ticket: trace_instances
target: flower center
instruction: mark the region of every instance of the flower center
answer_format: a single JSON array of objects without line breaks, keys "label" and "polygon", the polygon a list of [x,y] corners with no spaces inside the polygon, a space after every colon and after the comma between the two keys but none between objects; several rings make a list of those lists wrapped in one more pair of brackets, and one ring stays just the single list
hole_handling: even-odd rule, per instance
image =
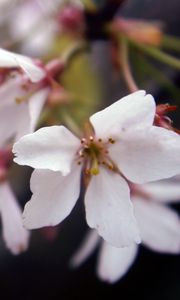
[{"label": "flower center", "polygon": [[111,170],[115,170],[116,169],[115,165],[109,156],[109,152],[108,149],[110,145],[115,143],[115,139],[109,138],[108,140],[104,141],[100,138],[95,140],[94,136],[90,136],[87,138],[82,138],[81,141],[81,147],[79,151],[78,152],[78,159],[77,161],[78,165],[84,164],[85,172],[88,175],[98,175],[100,171],[99,170],[99,166],[102,165],[107,168]]}]

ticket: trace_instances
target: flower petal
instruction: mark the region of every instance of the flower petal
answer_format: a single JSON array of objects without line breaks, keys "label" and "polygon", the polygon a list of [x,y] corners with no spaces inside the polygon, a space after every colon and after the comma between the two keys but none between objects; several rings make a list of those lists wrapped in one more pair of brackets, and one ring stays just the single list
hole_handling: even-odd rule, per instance
[{"label": "flower petal", "polygon": [[1,85],[0,86],[0,109],[4,106],[11,105],[15,105],[16,103],[16,98],[19,98],[24,96],[27,92],[26,90],[22,88],[22,84],[23,80],[21,76],[16,75],[15,77],[9,79]]},{"label": "flower petal", "polygon": [[7,248],[14,254],[18,254],[27,249],[29,240],[29,232],[23,227],[22,220],[22,215],[21,210],[8,184],[7,183],[3,183],[1,184],[0,185],[0,212],[2,217],[3,233],[3,237],[5,241]]},{"label": "flower petal", "polygon": [[44,105],[46,100],[49,93],[49,88],[45,88],[43,89],[42,89],[37,92],[30,98],[28,103],[29,103],[30,122],[30,132],[32,132],[35,130],[39,116]]},{"label": "flower petal", "polygon": [[[24,135],[34,131],[39,116],[46,99],[49,91],[50,90],[46,88],[39,91],[34,94],[27,102],[17,103],[15,98],[19,97],[24,96],[25,92],[21,87],[21,85],[16,85],[20,83],[17,77],[13,80],[9,80],[6,84],[4,89],[4,84],[0,89],[0,96],[3,100],[5,99],[6,101],[0,101],[0,125],[1,129],[0,134],[0,144],[14,136],[16,141]],[[7,120],[11,120],[11,122],[7,122]]]},{"label": "flower petal", "polygon": [[16,104],[16,103],[13,105],[7,105],[0,108],[0,128],[1,126],[0,135],[0,146],[1,146],[9,139],[14,137],[19,138],[23,136],[24,134],[29,133],[30,129],[30,120],[28,107],[27,103]]},{"label": "flower petal", "polygon": [[133,208],[130,200],[129,189],[127,184],[122,177],[115,173],[102,168],[99,175],[93,176],[89,184],[85,197],[86,216],[88,225],[92,228],[97,229],[98,233],[108,242],[116,247],[130,246],[129,245],[134,242],[140,243],[140,239],[138,230],[135,218],[133,214]]},{"label": "flower petal", "polygon": [[25,205],[23,216],[24,220],[24,224],[26,228],[31,229],[38,228],[46,226],[54,226],[62,221],[69,215],[75,204],[79,196],[80,188],[80,178],[81,168],[76,166],[68,176],[62,176],[60,172],[55,172],[47,170],[35,170],[32,175],[31,180],[31,189],[33,193],[31,200]]},{"label": "flower petal", "polygon": [[34,168],[41,169],[49,169],[55,171],[61,171],[63,175],[67,175],[70,172],[72,163],[74,159],[80,143],[78,139],[67,129],[63,126],[53,126],[49,127],[45,127],[38,130],[34,133],[25,136],[21,138],[18,142],[14,144],[13,151],[17,157],[13,160],[21,165],[28,165]]},{"label": "flower petal", "polygon": [[159,127],[153,126],[151,128],[144,130],[134,130],[121,136],[121,139],[116,143],[109,149],[111,157],[117,164],[119,168],[126,177],[131,181],[137,183],[144,183],[174,176],[180,172],[180,136],[174,132]]},{"label": "flower petal", "polygon": [[105,242],[103,242],[100,253],[98,261],[97,274],[100,279],[109,283],[115,283],[116,281],[121,279],[128,271],[132,265],[137,255],[138,246],[135,244],[133,244],[129,247],[117,248],[112,246]]},{"label": "flower petal", "polygon": [[94,128],[96,135],[101,138],[106,138],[110,137],[119,136],[121,132],[131,128],[148,126],[152,125],[154,119],[155,111],[155,103],[153,97],[150,95],[145,95],[145,91],[139,91],[126,96],[119,100],[103,110],[96,113],[89,118]]},{"label": "flower petal", "polygon": [[94,251],[98,245],[100,241],[100,238],[95,230],[89,230],[89,232],[87,233],[80,246],[73,256],[71,260],[70,265],[73,267],[77,267],[81,265],[84,261],[88,259]]},{"label": "flower petal", "polygon": [[139,198],[134,198],[133,201],[134,205],[135,213],[140,229],[142,241],[146,246],[153,250],[158,252],[176,254],[180,253],[180,220],[177,213],[171,209],[163,205]]},{"label": "flower petal", "polygon": [[45,71],[41,68],[35,65],[35,64],[31,58],[11,52],[0,48],[0,67],[21,67],[31,80],[32,82],[36,82],[40,81],[44,76],[45,78]]},{"label": "flower petal", "polygon": [[161,180],[163,181],[159,181],[143,185],[143,190],[148,193],[152,200],[158,201],[164,203],[171,203],[180,201],[180,182],[178,182],[171,180]]}]

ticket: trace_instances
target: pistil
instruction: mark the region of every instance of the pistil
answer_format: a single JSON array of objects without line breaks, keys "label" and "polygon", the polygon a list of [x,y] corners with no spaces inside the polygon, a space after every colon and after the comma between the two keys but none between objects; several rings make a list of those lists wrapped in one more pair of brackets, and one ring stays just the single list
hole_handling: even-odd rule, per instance
[{"label": "pistil", "polygon": [[93,156],[92,160],[92,164],[90,170],[90,174],[93,175],[98,175],[100,173],[99,168],[99,166],[96,154],[92,151],[92,156]]}]

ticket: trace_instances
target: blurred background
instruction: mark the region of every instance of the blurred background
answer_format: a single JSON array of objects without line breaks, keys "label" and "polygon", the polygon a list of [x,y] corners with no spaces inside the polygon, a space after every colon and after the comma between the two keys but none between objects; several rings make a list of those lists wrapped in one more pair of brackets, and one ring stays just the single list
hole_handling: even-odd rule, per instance
[{"label": "blurred background", "polygon": [[[6,250],[3,241],[0,242],[0,294],[2,299],[10,299],[14,298],[27,300],[32,299],[90,299],[99,300],[104,298],[109,299],[135,299],[154,300],[158,299],[169,300],[180,300],[180,256],[158,254],[141,247],[136,261],[130,270],[120,281],[113,285],[106,284],[97,279],[95,272],[98,250],[79,268],[75,269],[70,268],[69,261],[82,240],[87,228],[85,221],[83,199],[80,199],[72,213],[63,223],[52,231],[45,230],[33,230],[29,251],[18,256],[13,256]],[[145,19],[149,20],[154,19],[164,22],[166,32],[180,37],[180,1],[176,0],[167,1],[161,0],[126,0],[116,13],[125,17]],[[95,67],[101,78],[105,103],[109,104],[121,97],[125,93],[126,89],[118,76],[114,77],[110,61],[108,58],[108,41],[103,37],[92,39],[92,55]],[[171,79],[176,88],[176,91],[174,99],[166,87],[166,83],[160,85],[151,75],[147,76],[140,87],[145,88],[153,94],[159,103],[166,102],[178,104],[180,102],[178,86],[180,81],[180,75],[177,71],[165,66],[161,65],[161,69],[167,78]],[[25,1],[10,1],[2,0],[2,7],[0,13],[0,35],[1,47],[5,46],[11,31],[7,28],[6,19],[12,18],[16,18],[17,12]],[[30,196],[30,192],[25,191],[24,194],[15,181],[14,188],[23,206],[26,201]],[[42,55],[39,46],[37,52],[32,50],[26,46],[21,48],[22,54],[31,54],[34,56]],[[28,175],[30,175],[30,171],[24,168],[16,167],[21,177],[25,174],[23,181],[28,185]],[[175,115],[175,123],[176,127],[180,126],[180,108]],[[48,19],[45,18],[43,28],[46,32],[49,27]],[[29,10],[29,19],[35,22],[35,18]],[[173,207],[179,211],[179,205]],[[43,1],[41,1],[41,7],[43,10]],[[14,49],[19,49],[17,45]]]}]

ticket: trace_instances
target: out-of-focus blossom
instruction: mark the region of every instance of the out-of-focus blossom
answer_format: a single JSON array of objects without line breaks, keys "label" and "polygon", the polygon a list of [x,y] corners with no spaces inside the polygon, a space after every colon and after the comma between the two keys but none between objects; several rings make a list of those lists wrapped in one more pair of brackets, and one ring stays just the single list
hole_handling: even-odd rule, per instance
[{"label": "out-of-focus blossom", "polygon": [[[171,254],[180,254],[180,220],[178,214],[172,209],[165,204],[170,203],[175,203],[180,201],[180,186],[179,181],[171,180],[158,181],[160,182],[151,183],[141,186],[137,185],[133,185],[132,192],[132,201],[134,206],[136,219],[137,219],[140,230],[143,245],[156,252]],[[135,244],[129,247],[119,248],[112,247],[110,244],[100,239],[95,231],[89,231],[82,244],[73,257],[71,263],[72,267],[77,267],[85,261],[95,250],[99,246],[100,246],[97,264],[97,274],[100,279],[108,282],[113,283],[122,278],[127,272],[133,263],[137,255],[138,246]]]},{"label": "out-of-focus blossom", "polygon": [[30,58],[1,49],[0,50],[0,68],[2,68],[2,75],[5,74],[0,86],[0,128],[1,126],[0,135],[0,143],[2,144],[10,138],[18,139],[25,134],[34,131],[38,118],[47,97],[49,91],[48,87],[37,88],[40,82],[45,78],[46,72],[42,68],[37,66],[35,62]]},{"label": "out-of-focus blossom", "polygon": [[26,101],[20,104],[16,104],[16,97],[22,97],[28,92],[24,84],[35,84],[43,79],[46,73],[42,68],[38,67],[32,59],[0,48],[0,72],[2,75],[0,89],[0,212],[2,219],[3,235],[6,245],[13,254],[18,254],[27,249],[29,238],[29,232],[23,227],[22,220],[22,213],[9,184],[8,179],[8,171],[12,161],[12,156],[11,147],[8,146],[9,139],[15,140],[24,134],[30,132],[35,129],[36,122],[44,102],[46,92],[45,90],[41,90],[34,94],[28,102]]},{"label": "out-of-focus blossom", "polygon": [[45,71],[41,68],[36,65],[33,61],[33,60],[28,57],[15,53],[0,48],[0,68],[18,68],[20,67],[27,75],[32,82],[36,82],[42,80],[45,75]]},{"label": "out-of-focus blossom", "polygon": [[0,184],[0,213],[2,221],[2,230],[3,238],[5,242],[8,249],[14,254],[19,254],[27,249],[29,241],[29,233],[24,227],[22,223],[22,212],[20,208],[12,191],[8,182],[3,182],[1,183]]},{"label": "out-of-focus blossom", "polygon": [[[19,5],[15,7],[13,13],[13,17],[9,23],[10,34],[13,41],[21,41],[21,51],[26,54],[39,56],[46,55],[51,48],[54,39],[60,29],[58,25],[57,17],[57,12],[62,10],[66,5],[66,1],[60,0],[53,1],[51,0],[46,1],[36,0],[26,0]],[[69,6],[82,7],[81,1],[74,1],[69,1]]]},{"label": "out-of-focus blossom", "polygon": [[22,220],[22,213],[20,207],[15,198],[14,194],[11,189],[10,185],[8,181],[8,170],[12,161],[12,153],[10,147],[1,145],[0,154],[0,212],[2,223],[2,235],[8,249],[14,254],[18,254],[26,250],[28,246],[29,238],[29,232],[23,227]]},{"label": "out-of-focus blossom", "polygon": [[[0,124],[1,128],[0,135],[0,142],[2,143],[11,138],[14,140],[18,140],[23,135],[34,131],[38,121],[39,116],[47,99],[49,104],[54,105],[54,102],[59,103],[63,97],[66,97],[64,90],[53,78],[58,74],[60,74],[63,69],[63,63],[57,59],[50,61],[45,67],[38,61],[34,61],[30,58],[1,49],[2,55],[0,59],[0,78],[1,82],[0,87]],[[6,121],[11,119],[11,122]]]},{"label": "out-of-focus blossom", "polygon": [[[37,92],[28,99],[21,103],[17,103],[16,100],[15,95],[17,95],[17,100],[21,95],[23,98],[25,91],[21,87],[21,85],[17,86],[15,85],[18,81],[18,79],[13,78],[6,83],[0,90],[0,98],[2,94],[7,98],[2,98],[3,100],[0,104],[0,124],[1,128],[0,133],[0,142],[3,142],[8,139],[12,138],[15,140],[17,140],[25,134],[30,133],[28,132],[33,132],[36,126],[39,115],[46,100],[48,93],[48,89],[44,89]],[[6,104],[4,100],[6,100]]]},{"label": "out-of-focus blossom", "polygon": [[0,25],[4,24],[4,23],[9,21],[7,20],[11,20],[11,13],[13,12],[14,8],[20,1],[21,0],[0,0],[0,13],[1,11]]},{"label": "out-of-focus blossom", "polygon": [[15,161],[22,165],[28,165],[37,169],[33,173],[31,180],[32,199],[26,204],[24,214],[24,224],[29,229],[58,224],[71,212],[79,196],[80,188],[80,174],[83,169],[83,175],[86,179],[87,188],[85,196],[86,219],[89,226],[96,229],[103,238],[112,245],[118,247],[127,246],[135,242],[139,243],[140,239],[136,221],[134,217],[132,204],[130,200],[130,192],[127,180],[136,183],[144,183],[172,176],[179,173],[180,167],[180,159],[179,155],[180,145],[180,136],[174,132],[153,125],[156,108],[152,95],[146,95],[144,91],[138,91],[116,102],[107,108],[91,116],[90,120],[91,124],[81,141],[63,126],[55,126],[43,128],[22,138],[14,145]]},{"label": "out-of-focus blossom", "polygon": [[[9,24],[11,36],[12,36],[12,40],[22,40],[21,47],[22,52],[31,55],[35,54],[36,55],[45,55],[50,48],[54,38],[57,31],[57,25],[54,19],[51,15],[54,9],[58,5],[50,1],[52,5],[48,5],[48,1],[44,2],[35,0],[29,0],[27,1],[22,1],[21,5],[17,6],[13,14],[13,18]],[[25,42],[22,41],[25,37]]]}]

